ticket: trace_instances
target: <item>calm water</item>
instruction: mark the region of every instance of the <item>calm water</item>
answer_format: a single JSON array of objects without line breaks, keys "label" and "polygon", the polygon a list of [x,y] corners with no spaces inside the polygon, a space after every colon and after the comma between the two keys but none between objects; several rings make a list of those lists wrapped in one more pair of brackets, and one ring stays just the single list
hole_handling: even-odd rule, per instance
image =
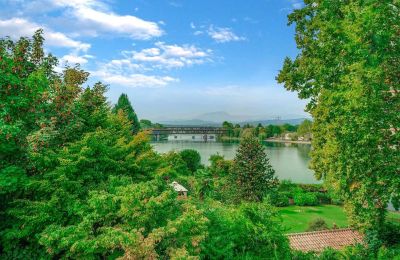
[{"label": "calm water", "polygon": [[[264,143],[267,154],[273,167],[274,168],[279,179],[288,179],[298,183],[319,183],[314,177],[312,171],[307,167],[310,159],[309,154],[311,146],[306,144],[293,144],[271,143]],[[152,143],[156,151],[163,153],[173,150],[178,151],[185,149],[193,149],[198,151],[202,158],[202,164],[209,165],[208,158],[212,155],[218,153],[228,159],[233,159],[235,155],[238,143],[205,142],[179,142],[167,141],[165,142],[154,142]]]}]

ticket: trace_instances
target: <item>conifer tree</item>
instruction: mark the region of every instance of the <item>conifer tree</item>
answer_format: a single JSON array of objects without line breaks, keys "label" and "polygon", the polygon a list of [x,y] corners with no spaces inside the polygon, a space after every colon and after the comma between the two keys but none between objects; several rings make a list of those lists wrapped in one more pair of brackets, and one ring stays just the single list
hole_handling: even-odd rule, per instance
[{"label": "conifer tree", "polygon": [[242,139],[234,160],[233,173],[234,173],[233,178],[238,189],[238,195],[240,195],[242,199],[249,201],[261,201],[268,191],[275,186],[276,182],[275,172],[271,165],[262,145],[253,135],[248,135]]},{"label": "conifer tree", "polygon": [[121,109],[125,112],[128,118],[132,123],[132,130],[135,135],[140,129],[140,124],[137,116],[131,104],[127,95],[128,94],[122,93],[119,98],[118,101],[113,110],[114,113],[116,113]]}]

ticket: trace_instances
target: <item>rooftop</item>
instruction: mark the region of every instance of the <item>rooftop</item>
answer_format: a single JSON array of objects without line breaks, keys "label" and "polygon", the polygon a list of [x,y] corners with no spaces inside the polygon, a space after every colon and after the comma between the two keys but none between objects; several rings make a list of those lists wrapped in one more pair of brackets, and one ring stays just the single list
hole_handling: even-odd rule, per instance
[{"label": "rooftop", "polygon": [[180,192],[187,192],[188,190],[180,184],[178,182],[174,181],[169,185],[173,187],[175,191]]},{"label": "rooftop", "polygon": [[348,228],[346,229],[340,229],[317,231],[300,233],[296,233],[288,234],[290,245],[292,249],[306,252],[311,251],[320,252],[329,247],[335,249],[340,249],[346,246],[354,245],[359,243],[363,243],[363,238],[362,234],[357,231]]}]

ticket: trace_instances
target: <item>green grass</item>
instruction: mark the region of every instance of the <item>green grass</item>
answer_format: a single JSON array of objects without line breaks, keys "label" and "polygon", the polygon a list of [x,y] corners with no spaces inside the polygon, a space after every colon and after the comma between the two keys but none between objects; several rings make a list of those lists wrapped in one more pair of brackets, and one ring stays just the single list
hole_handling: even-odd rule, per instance
[{"label": "green grass", "polygon": [[[319,217],[324,219],[330,228],[332,227],[334,222],[340,228],[348,227],[348,223],[346,215],[342,207],[334,205],[322,205],[320,206],[290,206],[282,208],[279,208],[279,214],[281,217],[285,228],[287,233],[303,232],[307,230],[309,222]],[[400,213],[390,212],[388,214],[388,220],[393,221],[400,222]]]},{"label": "green grass", "polygon": [[286,207],[279,209],[279,213],[282,218],[283,222],[283,226],[285,227],[287,233],[302,232],[306,231],[308,227],[309,222],[319,217],[324,219],[330,228],[332,227],[334,222],[339,227],[347,227],[348,223],[347,218],[342,208],[342,207],[334,205],[324,205],[320,206],[292,206]]}]

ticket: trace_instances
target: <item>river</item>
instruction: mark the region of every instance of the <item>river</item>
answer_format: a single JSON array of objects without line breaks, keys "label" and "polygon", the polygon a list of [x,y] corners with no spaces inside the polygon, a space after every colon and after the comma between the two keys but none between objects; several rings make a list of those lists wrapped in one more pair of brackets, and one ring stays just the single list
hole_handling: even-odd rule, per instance
[{"label": "river", "polygon": [[[290,180],[296,183],[321,183],[314,178],[313,171],[307,168],[310,160],[309,153],[312,147],[307,144],[294,144],[272,143],[265,142],[264,144],[267,155],[270,159],[270,162],[276,172],[277,177],[281,180],[285,179]],[[186,149],[192,149],[196,150],[201,154],[202,164],[209,165],[208,158],[212,155],[218,153],[228,159],[233,159],[239,144],[237,143],[213,142],[196,142],[184,141],[182,142],[167,141],[163,142],[153,142],[152,144],[157,152],[163,153],[174,150],[178,151]]]}]

